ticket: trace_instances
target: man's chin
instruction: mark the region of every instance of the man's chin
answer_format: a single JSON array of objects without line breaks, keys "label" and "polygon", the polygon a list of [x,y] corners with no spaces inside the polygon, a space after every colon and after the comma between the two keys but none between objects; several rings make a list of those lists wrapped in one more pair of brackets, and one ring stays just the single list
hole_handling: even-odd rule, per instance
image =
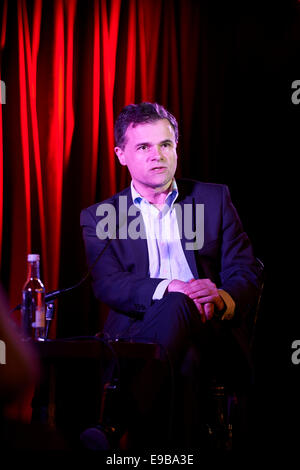
[{"label": "man's chin", "polygon": [[173,177],[171,178],[166,178],[160,181],[153,181],[151,182],[151,186],[153,189],[157,189],[157,190],[162,192],[163,191],[167,190],[171,184],[173,179]]}]

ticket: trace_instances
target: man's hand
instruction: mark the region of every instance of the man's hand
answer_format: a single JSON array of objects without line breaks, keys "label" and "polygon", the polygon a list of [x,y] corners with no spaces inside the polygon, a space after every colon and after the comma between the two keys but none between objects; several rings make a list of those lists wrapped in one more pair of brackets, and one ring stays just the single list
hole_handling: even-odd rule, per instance
[{"label": "man's hand", "polygon": [[193,279],[188,282],[184,282],[179,280],[172,280],[168,287],[168,292],[181,292],[190,297],[194,302],[200,314],[202,322],[209,320],[213,317],[215,308],[220,311],[225,307],[224,301],[220,295],[216,286],[210,279],[199,279],[197,280]]},{"label": "man's hand", "polygon": [[186,293],[190,298],[194,300],[198,300],[202,304],[213,303],[217,309],[217,310],[221,311],[225,306],[224,302],[222,298],[219,294],[219,292],[215,284],[209,279],[191,279],[187,284]]}]

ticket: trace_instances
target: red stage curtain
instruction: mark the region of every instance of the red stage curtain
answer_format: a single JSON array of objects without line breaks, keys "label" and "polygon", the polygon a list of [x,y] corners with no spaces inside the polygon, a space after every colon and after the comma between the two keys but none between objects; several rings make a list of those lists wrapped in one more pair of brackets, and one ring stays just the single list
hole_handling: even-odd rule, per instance
[{"label": "red stage curtain", "polygon": [[[1,4],[1,49],[0,74],[6,85],[7,101],[0,109],[0,231],[2,266],[2,281],[7,290],[11,305],[19,303],[21,290],[26,274],[26,255],[30,252],[41,252],[42,272],[47,291],[58,288],[61,283],[61,271],[64,258],[61,245],[71,220],[75,219],[79,233],[79,213],[82,208],[106,197],[123,188],[129,181],[127,172],[117,164],[114,154],[113,122],[123,106],[132,102],[158,101],[170,108],[180,120],[181,111],[185,120],[187,150],[195,104],[194,100],[197,81],[199,26],[199,9],[196,3],[190,0],[175,1],[171,0],[95,0],[87,2],[80,0],[27,1],[18,0]],[[63,278],[64,286],[71,282]]]},{"label": "red stage curtain", "polygon": [[[194,99],[197,80],[199,21],[199,7],[191,0],[54,0],[50,2],[43,0],[5,0],[0,3],[0,77],[6,85],[6,103],[0,106],[0,245],[1,281],[7,292],[11,308],[21,301],[21,290],[26,277],[26,253],[37,252],[41,254],[42,278],[48,291],[73,284],[82,275],[85,265],[79,222],[79,215],[82,208],[111,195],[129,183],[128,171],[117,163],[113,149],[114,145],[113,126],[116,116],[124,106],[132,102],[157,101],[168,107],[180,119],[181,111],[185,119],[186,135],[185,151],[189,150],[193,114],[197,105]],[[59,315],[62,310],[65,317],[67,308],[58,303],[57,315],[51,330],[51,337],[56,337],[58,321],[61,335],[73,332],[64,326],[68,319]],[[12,416],[29,420],[31,392],[27,397],[10,411]],[[78,312],[84,318],[89,307],[95,313],[95,305],[83,294]],[[79,321],[79,334],[86,334],[89,330],[86,319]],[[15,312],[15,321],[20,322],[20,313]]]},{"label": "red stage curtain", "polygon": [[[3,160],[3,134],[2,111],[2,97],[1,95],[0,112],[0,247],[2,247],[2,241],[3,219]],[[2,11],[1,31],[0,38],[0,81],[1,79],[1,75],[2,53],[4,49],[5,45],[6,34],[7,14],[7,0],[5,0],[3,4]],[[2,251],[0,248],[0,264],[1,262],[1,255]]]}]

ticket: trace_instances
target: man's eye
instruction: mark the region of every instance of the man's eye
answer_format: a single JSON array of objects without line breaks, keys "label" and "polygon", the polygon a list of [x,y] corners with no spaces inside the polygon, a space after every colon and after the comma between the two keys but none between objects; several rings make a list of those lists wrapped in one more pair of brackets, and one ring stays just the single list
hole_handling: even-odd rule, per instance
[{"label": "man's eye", "polygon": [[170,143],[166,142],[167,143],[163,143],[162,146],[164,148],[170,147]]},{"label": "man's eye", "polygon": [[148,148],[148,146],[146,145],[142,145],[138,147],[138,150],[147,150]]}]

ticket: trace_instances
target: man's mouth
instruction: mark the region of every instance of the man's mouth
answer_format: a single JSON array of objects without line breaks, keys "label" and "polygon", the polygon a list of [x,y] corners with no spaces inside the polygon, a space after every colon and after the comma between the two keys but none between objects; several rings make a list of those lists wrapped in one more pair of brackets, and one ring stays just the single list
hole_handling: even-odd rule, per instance
[{"label": "man's mouth", "polygon": [[167,169],[167,167],[161,166],[157,166],[159,167],[154,167],[150,170],[153,171],[163,171]]}]

